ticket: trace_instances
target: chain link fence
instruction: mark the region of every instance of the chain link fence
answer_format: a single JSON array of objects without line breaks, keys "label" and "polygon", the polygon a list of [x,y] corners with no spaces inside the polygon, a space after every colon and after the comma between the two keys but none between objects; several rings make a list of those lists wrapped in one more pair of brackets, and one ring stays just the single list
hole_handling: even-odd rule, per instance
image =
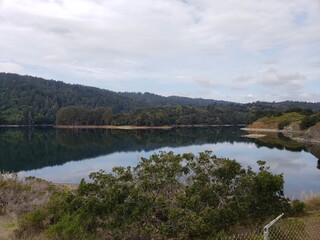
[{"label": "chain link fence", "polygon": [[229,236],[222,236],[215,239],[216,240],[320,240],[320,219],[281,219],[273,223],[268,230],[268,234],[266,234],[265,229],[261,229],[243,233],[236,234]]},{"label": "chain link fence", "polygon": [[270,229],[269,237],[268,240],[303,240],[320,240],[320,220],[316,220],[308,219],[303,220],[299,219],[299,220],[295,219],[289,220],[291,219],[288,219],[284,221],[281,221]]}]

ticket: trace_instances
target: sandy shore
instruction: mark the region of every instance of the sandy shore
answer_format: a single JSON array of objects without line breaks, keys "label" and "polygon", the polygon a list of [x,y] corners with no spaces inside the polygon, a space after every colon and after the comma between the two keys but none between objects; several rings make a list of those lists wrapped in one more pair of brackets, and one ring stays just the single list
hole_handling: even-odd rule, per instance
[{"label": "sandy shore", "polygon": [[286,130],[272,129],[256,128],[241,128],[241,130],[252,132],[275,132],[290,133],[303,133],[303,131],[291,130]]},{"label": "sandy shore", "polygon": [[72,129],[121,129],[125,130],[144,129],[169,129],[174,128],[171,126],[135,126],[125,125],[121,126],[107,125],[100,125],[102,126],[96,125],[77,125],[73,126],[65,125],[58,125],[53,127],[56,127],[54,128]]},{"label": "sandy shore", "polygon": [[182,128],[202,127],[229,127],[234,125],[177,125],[153,126],[144,126],[124,125],[120,126],[110,125],[74,125],[76,126],[68,125],[56,125],[55,128],[70,129],[119,129],[126,130],[145,129],[163,129]]}]

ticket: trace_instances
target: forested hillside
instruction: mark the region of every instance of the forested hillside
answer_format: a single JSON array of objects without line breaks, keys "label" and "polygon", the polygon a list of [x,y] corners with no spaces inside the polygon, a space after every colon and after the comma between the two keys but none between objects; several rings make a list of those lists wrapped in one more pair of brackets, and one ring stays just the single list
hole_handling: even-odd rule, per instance
[{"label": "forested hillside", "polygon": [[[150,93],[118,93],[111,91],[87,86],[67,84],[60,81],[48,80],[41,78],[8,73],[0,73],[0,124],[4,125],[13,124],[53,124],[57,121],[60,124],[70,124],[74,125],[93,124],[110,124],[119,125],[124,124],[143,125],[188,124],[230,124],[251,122],[259,118],[267,115],[278,114],[290,108],[308,108],[316,111],[320,111],[320,103],[294,102],[269,103],[261,102],[246,104],[242,104],[208,99],[180,97],[175,96],[165,97]],[[69,114],[66,110],[66,107],[72,110]]]},{"label": "forested hillside", "polygon": [[0,109],[1,113],[0,118],[0,123],[5,124],[42,124],[49,123],[53,124],[55,121],[55,114],[62,106],[79,105],[89,108],[93,108],[101,106],[110,106],[117,112],[130,110],[131,101],[127,98],[120,95],[114,92],[91,87],[87,87],[79,85],[74,85],[66,84],[60,81],[46,80],[39,78],[28,76],[22,76],[15,74],[0,73]]},{"label": "forested hillside", "polygon": [[77,105],[87,108],[107,107],[112,109],[113,113],[125,112],[129,112],[140,108],[182,104],[185,105],[202,106],[211,104],[217,102],[214,100],[194,99],[181,97],[164,97],[149,93],[118,93],[107,90],[78,85],[67,84],[60,81],[48,80],[36,77],[28,76],[23,76],[16,74],[4,73],[0,73],[0,124],[53,124],[55,121],[55,116],[60,107]]}]

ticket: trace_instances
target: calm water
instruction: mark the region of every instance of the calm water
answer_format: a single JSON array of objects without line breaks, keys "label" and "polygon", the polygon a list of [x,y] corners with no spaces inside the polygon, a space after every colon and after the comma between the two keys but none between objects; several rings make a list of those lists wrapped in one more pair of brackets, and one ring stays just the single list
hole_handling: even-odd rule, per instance
[{"label": "calm water", "polygon": [[166,130],[116,130],[94,129],[84,130],[29,128],[19,129],[0,129],[0,170],[4,171],[17,172],[22,176],[35,176],[55,182],[76,183],[85,178],[92,172],[102,169],[109,171],[115,166],[122,166],[135,165],[141,157],[146,157],[158,151],[173,151],[177,153],[191,152],[196,154],[201,151],[210,150],[219,157],[225,157],[238,160],[244,166],[251,166],[257,170],[256,160],[265,160],[274,173],[284,173],[286,195],[290,197],[299,197],[302,192],[320,192],[320,171],[319,166],[320,146],[304,146],[282,136],[275,134],[263,139],[251,139],[240,137],[245,134],[239,128],[229,127],[223,128],[185,128]]}]

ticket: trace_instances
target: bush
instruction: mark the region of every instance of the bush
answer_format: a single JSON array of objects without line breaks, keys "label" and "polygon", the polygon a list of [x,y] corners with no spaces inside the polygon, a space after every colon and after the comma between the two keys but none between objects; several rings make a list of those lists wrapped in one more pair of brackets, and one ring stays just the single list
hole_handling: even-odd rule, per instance
[{"label": "bush", "polygon": [[288,120],[284,120],[278,123],[278,129],[280,130],[284,129],[284,127],[288,126],[290,123],[290,121]]},{"label": "bush", "polygon": [[294,216],[300,216],[304,214],[305,214],[305,207],[306,207],[305,203],[297,199],[296,199],[291,202],[291,214]]},{"label": "bush", "polygon": [[303,130],[313,126],[317,123],[317,118],[308,116],[307,116],[303,118],[300,124],[300,129]]},{"label": "bush", "polygon": [[114,167],[112,174],[101,171],[90,174],[91,182],[82,180],[76,193],[64,192],[54,195],[46,207],[46,220],[41,222],[45,224],[47,236],[56,239],[97,239],[101,236],[108,236],[113,239],[135,238],[162,239],[172,238],[197,239],[213,238],[227,232],[237,224],[255,224],[289,209],[288,199],[283,196],[283,177],[269,172],[262,160],[258,162],[260,168],[258,172],[254,172],[251,168],[245,169],[235,160],[217,158],[209,152],[199,153],[199,157],[192,154],[177,154],[161,152],[148,158],[143,158],[135,168]]}]

